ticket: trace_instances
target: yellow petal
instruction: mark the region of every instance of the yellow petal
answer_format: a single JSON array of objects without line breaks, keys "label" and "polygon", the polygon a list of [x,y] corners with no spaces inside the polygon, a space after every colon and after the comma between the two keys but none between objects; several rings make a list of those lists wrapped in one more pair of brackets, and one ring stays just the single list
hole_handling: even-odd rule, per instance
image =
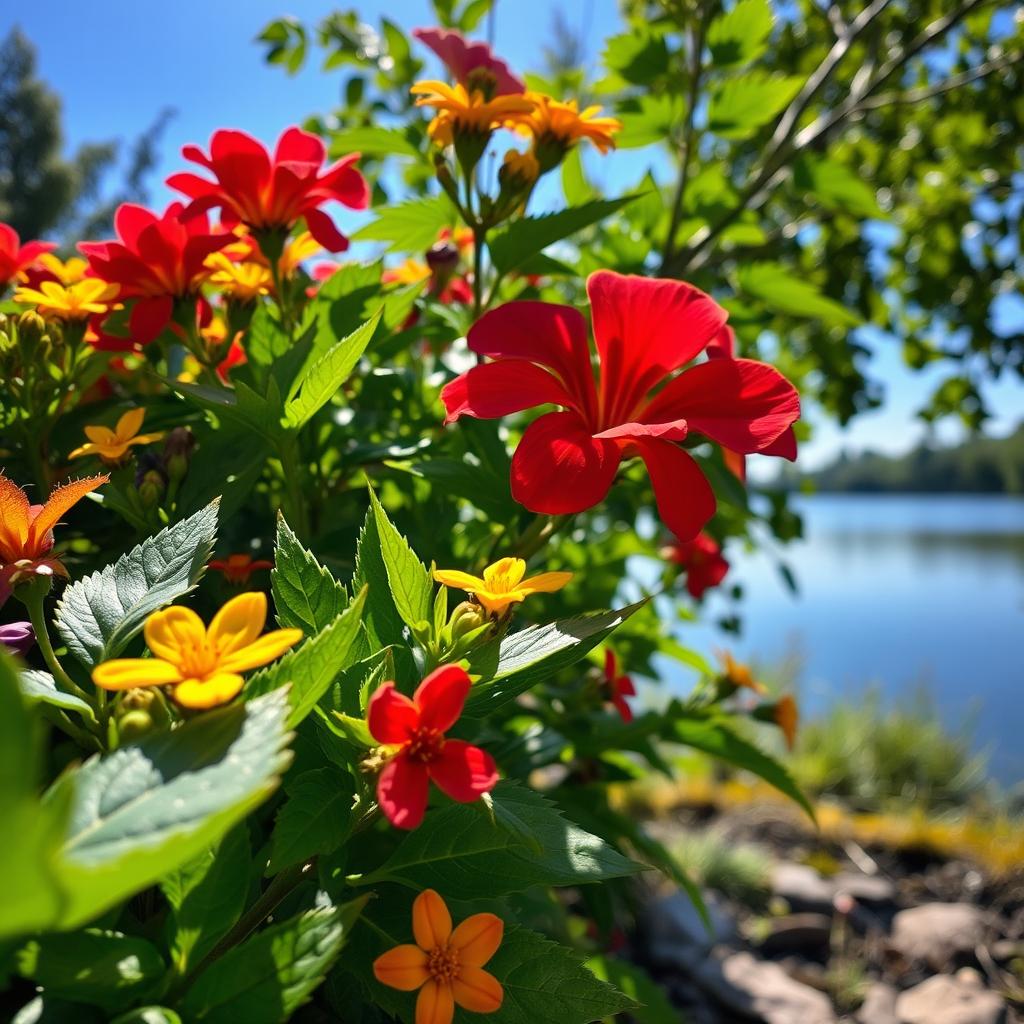
[{"label": "yellow petal", "polygon": [[446,944],[452,933],[452,919],[443,898],[433,889],[426,889],[414,901],[412,911],[414,936],[418,946],[426,951]]},{"label": "yellow petal", "polygon": [[94,454],[98,452],[98,447],[92,443],[87,443],[75,449],[68,455],[69,459],[79,458],[88,455]]},{"label": "yellow petal", "polygon": [[221,655],[226,655],[252,643],[262,632],[266,620],[267,610],[266,596],[261,592],[247,592],[231,599],[217,612],[209,627],[208,636],[212,647]]},{"label": "yellow petal", "polygon": [[132,438],[127,442],[129,446],[145,445],[160,440],[165,436],[165,432],[156,432],[158,433],[142,434],[138,435]]},{"label": "yellow petal", "polygon": [[115,433],[105,426],[94,425],[84,426],[84,432],[88,439],[97,445],[105,446],[113,444],[116,440]]},{"label": "yellow petal", "polygon": [[120,441],[125,441],[134,437],[140,431],[145,415],[145,408],[135,408],[127,411],[119,418],[114,432]]},{"label": "yellow petal", "polygon": [[462,964],[474,967],[480,967],[492,957],[499,947],[502,940],[504,925],[502,919],[491,913],[479,913],[467,918],[456,928],[451,937],[451,945],[459,951]]},{"label": "yellow petal", "polygon": [[244,680],[239,674],[222,671],[202,679],[188,679],[176,686],[173,693],[174,699],[183,706],[193,709],[207,709],[227,703],[241,691]]},{"label": "yellow petal", "polygon": [[494,593],[484,590],[475,592],[476,599],[489,614],[502,615],[510,605],[522,600],[522,595],[515,591],[508,593]]},{"label": "yellow petal", "polygon": [[191,609],[181,606],[173,606],[151,614],[147,619],[144,629],[144,634],[147,645],[156,656],[176,664],[180,663],[184,651],[190,651],[202,647],[206,640],[206,629],[200,617]]},{"label": "yellow petal", "polygon": [[264,635],[252,643],[220,659],[218,664],[221,669],[232,672],[243,672],[262,666],[279,657],[301,640],[303,636],[302,630],[290,628],[273,631]]},{"label": "yellow petal", "polygon": [[432,979],[424,984],[417,999],[415,1017],[415,1024],[451,1024],[454,1014],[454,999],[451,984],[440,984]]},{"label": "yellow petal", "polygon": [[483,579],[471,575],[467,573],[455,570],[435,570],[433,575],[435,581],[447,586],[465,591],[469,593],[474,593],[479,589],[486,589],[486,585]]},{"label": "yellow petal", "polygon": [[478,967],[463,966],[458,977],[451,983],[454,1000],[458,1005],[469,1012],[483,1014],[493,1013],[501,1007],[503,1000],[503,988],[494,976]]},{"label": "yellow petal", "polygon": [[423,985],[429,978],[427,967],[428,958],[427,953],[414,944],[405,944],[393,948],[376,959],[373,965],[374,974],[378,981],[387,986],[404,991],[412,991]]},{"label": "yellow petal", "polygon": [[518,589],[525,595],[539,592],[550,593],[561,589],[573,578],[573,572],[547,572],[523,580]]},{"label": "yellow petal", "polygon": [[524,560],[519,558],[505,557],[489,566],[484,571],[484,579],[489,587],[495,589],[508,590],[517,586],[524,576],[526,571],[526,564]]},{"label": "yellow petal", "polygon": [[133,659],[116,659],[102,663],[93,670],[92,677],[95,684],[106,690],[122,690],[132,688],[165,685],[180,682],[182,677],[175,665],[157,658],[137,658]]}]

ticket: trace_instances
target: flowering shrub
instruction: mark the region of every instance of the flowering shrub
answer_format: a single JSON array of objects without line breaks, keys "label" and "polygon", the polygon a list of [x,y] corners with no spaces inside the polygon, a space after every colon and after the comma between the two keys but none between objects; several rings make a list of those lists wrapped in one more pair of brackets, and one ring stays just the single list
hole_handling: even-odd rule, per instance
[{"label": "flowering shrub", "polygon": [[[796,458],[801,399],[786,372],[757,358],[752,318],[728,276],[679,279],[682,200],[667,213],[651,177],[625,196],[601,199],[583,175],[582,148],[595,160],[651,126],[653,111],[633,93],[611,113],[535,76],[524,76],[456,30],[476,16],[438,2],[449,25],[413,34],[445,67],[427,78],[410,41],[387,19],[377,47],[350,17],[327,18],[320,36],[337,61],[371,66],[338,126],[284,127],[274,148],[229,128],[183,151],[191,165],[167,180],[184,197],[159,213],[126,203],[116,212],[116,239],[80,243],[84,261],[0,225],[0,282],[6,289],[0,333],[0,643],[0,802],[9,837],[0,854],[0,939],[30,1020],[68,1006],[76,1020],[254,1022],[307,1018],[447,1024],[479,1013],[508,1024],[578,1024],[636,1010],[642,971],[610,953],[631,916],[633,876],[653,870],[694,891],[669,853],[608,797],[614,786],[652,771],[669,773],[673,747],[694,747],[756,774],[810,810],[784,766],[759,740],[770,730],[791,742],[799,720],[793,697],[772,698],[728,654],[721,670],[673,636],[674,604],[693,604],[728,578],[727,547],[766,524],[783,540],[799,532],[779,498],[766,514],[747,502],[746,456]],[[763,53],[768,4],[749,0],[699,26],[725,69]],[[669,33],[645,24],[611,43],[609,59],[624,83],[665,47]],[[647,701],[644,689],[674,660],[699,670],[691,696]],[[282,20],[263,33],[273,60],[299,66],[307,30]],[[766,116],[731,112],[754,133],[784,108],[765,87]],[[349,238],[385,250],[378,260],[346,260]],[[660,278],[649,241],[671,218]],[[542,196],[561,177],[568,204],[545,213]],[[342,233],[341,218],[370,207],[361,226]]]}]

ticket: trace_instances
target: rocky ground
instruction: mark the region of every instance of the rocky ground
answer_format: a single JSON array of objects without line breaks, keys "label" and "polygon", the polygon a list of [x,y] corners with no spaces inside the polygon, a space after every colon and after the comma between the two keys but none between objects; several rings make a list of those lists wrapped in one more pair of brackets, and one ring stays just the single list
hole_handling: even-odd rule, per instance
[{"label": "rocky ground", "polygon": [[886,851],[824,843],[797,820],[778,810],[752,807],[724,812],[710,822],[685,810],[651,827],[667,843],[689,830],[712,827],[729,843],[752,844],[771,855],[765,905],[757,907],[710,892],[706,894],[714,928],[709,935],[685,893],[652,888],[632,951],[680,1008],[682,1020],[698,1024],[751,1020],[775,1024],[1008,1024],[1024,1021],[1024,877],[996,879],[972,864],[913,851]]}]

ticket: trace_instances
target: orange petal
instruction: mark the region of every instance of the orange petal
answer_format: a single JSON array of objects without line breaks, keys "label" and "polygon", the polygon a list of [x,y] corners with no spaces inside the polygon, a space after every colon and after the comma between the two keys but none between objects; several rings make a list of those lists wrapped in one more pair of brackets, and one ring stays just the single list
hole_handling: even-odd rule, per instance
[{"label": "orange petal", "polygon": [[416,1002],[415,1024],[451,1024],[454,1014],[454,999],[451,984],[440,984],[432,979],[426,982],[422,988]]},{"label": "orange petal", "polygon": [[84,427],[84,432],[88,439],[95,444],[101,446],[108,446],[114,443],[116,439],[115,432],[105,426],[97,425],[89,425]]},{"label": "orange petal", "polygon": [[496,1012],[501,1006],[503,1001],[503,988],[494,976],[478,967],[470,966],[463,966],[458,977],[452,982],[452,990],[455,1002],[464,1009],[471,1012],[484,1014]]},{"label": "orange petal", "polygon": [[557,591],[566,585],[572,578],[573,574],[569,572],[548,572],[526,579],[520,584],[518,589],[525,594],[540,592],[547,593]]},{"label": "orange petal", "polygon": [[206,628],[199,616],[191,609],[181,606],[172,606],[152,614],[147,618],[144,630],[145,639],[148,647],[156,656],[176,664],[182,660],[182,651],[202,647],[206,640]]},{"label": "orange petal", "polygon": [[241,675],[227,672],[219,672],[203,679],[188,679],[176,686],[173,695],[175,700],[184,707],[195,709],[207,709],[227,703],[241,691],[244,681]]},{"label": "orange petal", "polygon": [[238,595],[227,602],[215,615],[208,630],[208,638],[213,648],[221,655],[227,655],[253,643],[263,630],[267,614],[267,598],[262,592],[249,592]]},{"label": "orange petal", "polygon": [[109,481],[109,475],[103,475],[75,480],[55,489],[30,524],[29,541],[32,545],[39,544],[65,513],[88,493]]},{"label": "orange petal", "polygon": [[451,937],[451,945],[459,951],[461,963],[474,967],[480,967],[492,957],[499,947],[503,936],[503,920],[492,913],[478,913],[464,920],[455,930]]},{"label": "orange petal", "polygon": [[137,658],[133,659],[115,659],[100,664],[93,670],[92,677],[95,684],[106,690],[121,690],[139,687],[157,686],[180,682],[182,677],[175,665],[157,658]]},{"label": "orange petal", "polygon": [[135,437],[140,430],[145,417],[145,408],[135,408],[127,411],[120,417],[116,425],[115,432],[118,439],[124,441]]},{"label": "orange petal", "polygon": [[427,954],[416,945],[404,944],[393,948],[376,959],[373,965],[374,974],[378,981],[387,986],[404,991],[412,991],[424,984],[429,978],[427,967],[428,959]]},{"label": "orange petal", "polygon": [[446,944],[452,933],[452,919],[443,898],[432,888],[424,891],[415,899],[412,910],[414,936],[418,946],[426,951]]},{"label": "orange petal", "polygon": [[279,657],[301,640],[303,636],[302,630],[291,628],[271,631],[240,650],[220,659],[219,664],[224,671],[243,672],[262,666]]},{"label": "orange petal", "polygon": [[6,476],[0,474],[0,546],[10,545],[12,549],[12,561],[16,559],[27,538],[30,514],[30,505],[26,493]]}]

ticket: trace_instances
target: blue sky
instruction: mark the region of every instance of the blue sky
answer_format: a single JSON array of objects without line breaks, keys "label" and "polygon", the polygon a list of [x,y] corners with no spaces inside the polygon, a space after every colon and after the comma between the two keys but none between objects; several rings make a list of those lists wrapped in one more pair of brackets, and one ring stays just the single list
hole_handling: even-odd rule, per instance
[{"label": "blue sky", "polygon": [[[294,78],[266,64],[254,39],[269,20],[288,13],[309,24],[336,8],[334,4],[302,0],[100,0],[85,9],[70,0],[45,0],[35,4],[18,4],[2,4],[0,35],[17,22],[38,48],[40,73],[63,97],[66,140],[70,151],[82,142],[119,137],[130,141],[149,125],[163,106],[173,106],[178,112],[166,131],[158,181],[182,165],[178,154],[182,143],[206,141],[217,127],[239,127],[269,141],[285,126],[311,113],[327,111],[338,102],[339,73],[321,73],[315,60]],[[916,374],[903,365],[897,344],[876,333],[865,338],[874,351],[869,375],[885,384],[887,399],[883,409],[862,415],[845,431],[812,415],[816,438],[801,451],[801,464],[811,468],[831,459],[840,448],[903,452],[923,437],[924,429],[913,415],[950,368],[941,366]],[[557,4],[549,0],[498,0],[495,27],[496,50],[521,70],[541,68],[543,43]],[[582,30],[588,67],[595,68],[604,38],[618,30],[617,0],[566,0],[562,5],[568,23]],[[984,394],[995,415],[991,431],[1003,434],[1024,417],[1024,386],[1008,377],[987,387]],[[429,0],[363,0],[357,5],[365,18],[375,25],[382,12],[405,28],[432,24]],[[588,164],[612,191],[624,190],[641,178],[648,160],[646,153],[631,150]],[[956,438],[959,429],[951,422],[942,425],[941,437]],[[158,185],[153,194],[154,206],[171,197]]]}]

